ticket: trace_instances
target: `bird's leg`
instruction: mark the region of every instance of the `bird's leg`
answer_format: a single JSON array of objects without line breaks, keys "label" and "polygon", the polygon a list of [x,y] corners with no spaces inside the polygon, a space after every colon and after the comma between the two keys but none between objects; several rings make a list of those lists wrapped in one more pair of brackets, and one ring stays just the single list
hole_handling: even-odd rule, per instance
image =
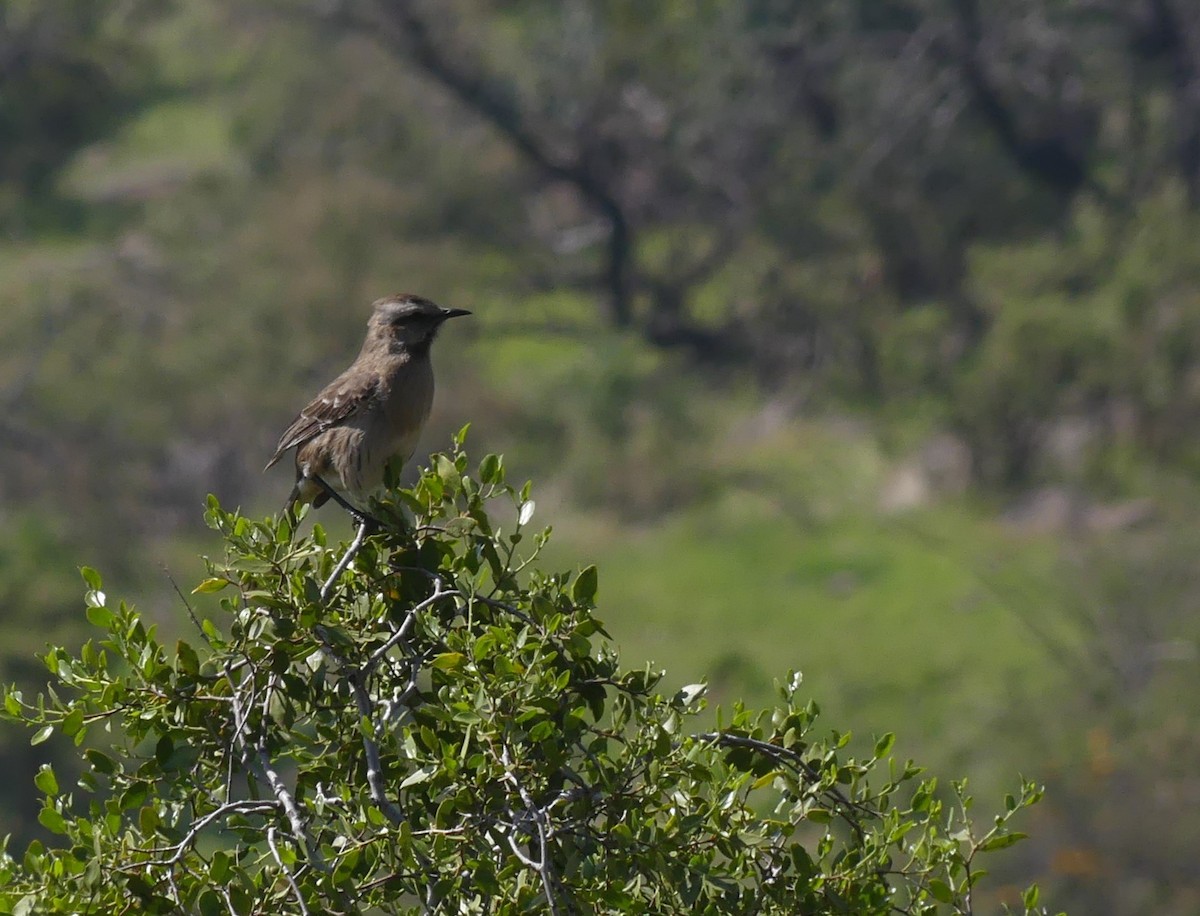
[{"label": "bird's leg", "polygon": [[347,568],[362,546],[367,536],[382,527],[379,521],[351,504],[318,475],[309,478],[317,483],[329,497],[346,510],[357,523],[357,530],[351,543],[321,588],[320,593],[321,600],[325,601],[334,585]]},{"label": "bird's leg", "polygon": [[366,518],[361,518],[354,539],[321,588],[320,595],[322,602],[326,600],[330,591],[338,579],[349,565],[353,558],[361,548],[369,529],[375,524]]},{"label": "bird's leg", "polygon": [[324,490],[327,495],[343,508],[362,526],[370,526],[372,532],[383,527],[381,522],[350,503],[335,490],[320,476],[312,476],[308,478],[315,482]]}]

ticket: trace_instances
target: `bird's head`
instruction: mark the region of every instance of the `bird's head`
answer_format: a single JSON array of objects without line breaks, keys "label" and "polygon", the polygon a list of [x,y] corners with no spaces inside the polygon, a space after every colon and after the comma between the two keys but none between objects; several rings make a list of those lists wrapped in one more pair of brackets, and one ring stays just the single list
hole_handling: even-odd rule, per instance
[{"label": "bird's head", "polygon": [[368,341],[386,342],[390,350],[420,351],[428,348],[442,324],[450,318],[472,314],[468,310],[453,308],[443,308],[426,298],[409,294],[400,294],[382,298],[374,303],[372,315],[368,323]]}]

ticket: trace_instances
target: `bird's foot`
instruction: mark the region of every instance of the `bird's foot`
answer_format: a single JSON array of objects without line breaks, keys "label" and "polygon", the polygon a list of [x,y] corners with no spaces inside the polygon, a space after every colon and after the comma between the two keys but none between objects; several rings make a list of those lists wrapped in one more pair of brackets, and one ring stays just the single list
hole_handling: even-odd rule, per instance
[{"label": "bird's foot", "polygon": [[364,536],[374,533],[386,527],[382,522],[349,502],[320,476],[314,476],[310,478],[322,488],[327,496],[347,511],[364,532]]},{"label": "bird's foot", "polygon": [[362,532],[364,537],[372,535],[380,531],[385,527],[383,522],[368,514],[358,510],[350,511],[352,517]]}]

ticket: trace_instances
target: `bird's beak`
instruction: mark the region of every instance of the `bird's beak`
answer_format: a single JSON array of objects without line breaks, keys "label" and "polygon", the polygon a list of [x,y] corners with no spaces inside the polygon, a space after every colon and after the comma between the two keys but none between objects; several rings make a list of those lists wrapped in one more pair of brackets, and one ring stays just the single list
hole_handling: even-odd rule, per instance
[{"label": "bird's beak", "polygon": [[463,316],[468,316],[473,313],[468,310],[457,308],[442,308],[440,317],[443,321],[451,318]]}]

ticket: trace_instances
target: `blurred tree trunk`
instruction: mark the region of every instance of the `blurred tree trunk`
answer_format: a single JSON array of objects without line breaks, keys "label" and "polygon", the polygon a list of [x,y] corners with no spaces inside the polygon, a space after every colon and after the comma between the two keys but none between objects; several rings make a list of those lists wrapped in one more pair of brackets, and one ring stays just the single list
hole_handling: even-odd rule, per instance
[{"label": "blurred tree trunk", "polygon": [[[467,17],[468,8],[413,0],[391,3],[363,0],[345,3],[330,14],[335,22],[379,42],[398,62],[415,67],[499,133],[543,182],[570,185],[584,206],[604,223],[605,239],[591,282],[603,294],[606,319],[615,328],[635,330],[656,346],[686,349],[701,358],[726,358],[739,349],[730,320],[699,324],[690,308],[692,292],[728,262],[751,223],[752,184],[766,181],[772,139],[790,126],[785,112],[746,106],[728,92],[727,83],[743,86],[746,79],[795,78],[799,84],[780,90],[794,110],[805,111],[819,134],[830,134],[836,126],[836,109],[823,79],[794,35],[776,52],[773,68],[761,73],[764,47],[747,38],[743,57],[703,65],[712,85],[693,87],[689,98],[659,98],[650,82],[626,72],[631,65],[616,26],[606,22],[605,54],[596,80],[581,79],[562,61],[538,57],[535,47],[520,65],[541,69],[538,78],[548,82],[541,94],[524,85],[521,74],[487,54],[488,8],[478,10],[480,18]],[[711,228],[717,240],[706,244],[676,243],[663,264],[643,255],[645,237],[658,239],[657,230],[678,228],[692,233]],[[697,25],[696,39],[736,41],[716,27],[707,32]],[[658,14],[649,8],[638,15],[653,18]],[[561,87],[570,105],[555,96]],[[576,80],[580,96],[569,96]]]},{"label": "blurred tree trunk", "polygon": [[375,6],[379,19],[393,27],[384,34],[392,50],[413,63],[506,137],[528,162],[545,177],[569,183],[608,224],[608,237],[603,274],[606,287],[608,318],[615,327],[628,328],[633,324],[631,280],[634,245],[632,226],[617,197],[579,151],[568,153],[560,151],[566,144],[553,142],[545,128],[535,125],[513,91],[498,74],[484,72],[468,62],[479,59],[464,48],[451,48],[449,40],[437,35],[415,4],[406,1]]}]

